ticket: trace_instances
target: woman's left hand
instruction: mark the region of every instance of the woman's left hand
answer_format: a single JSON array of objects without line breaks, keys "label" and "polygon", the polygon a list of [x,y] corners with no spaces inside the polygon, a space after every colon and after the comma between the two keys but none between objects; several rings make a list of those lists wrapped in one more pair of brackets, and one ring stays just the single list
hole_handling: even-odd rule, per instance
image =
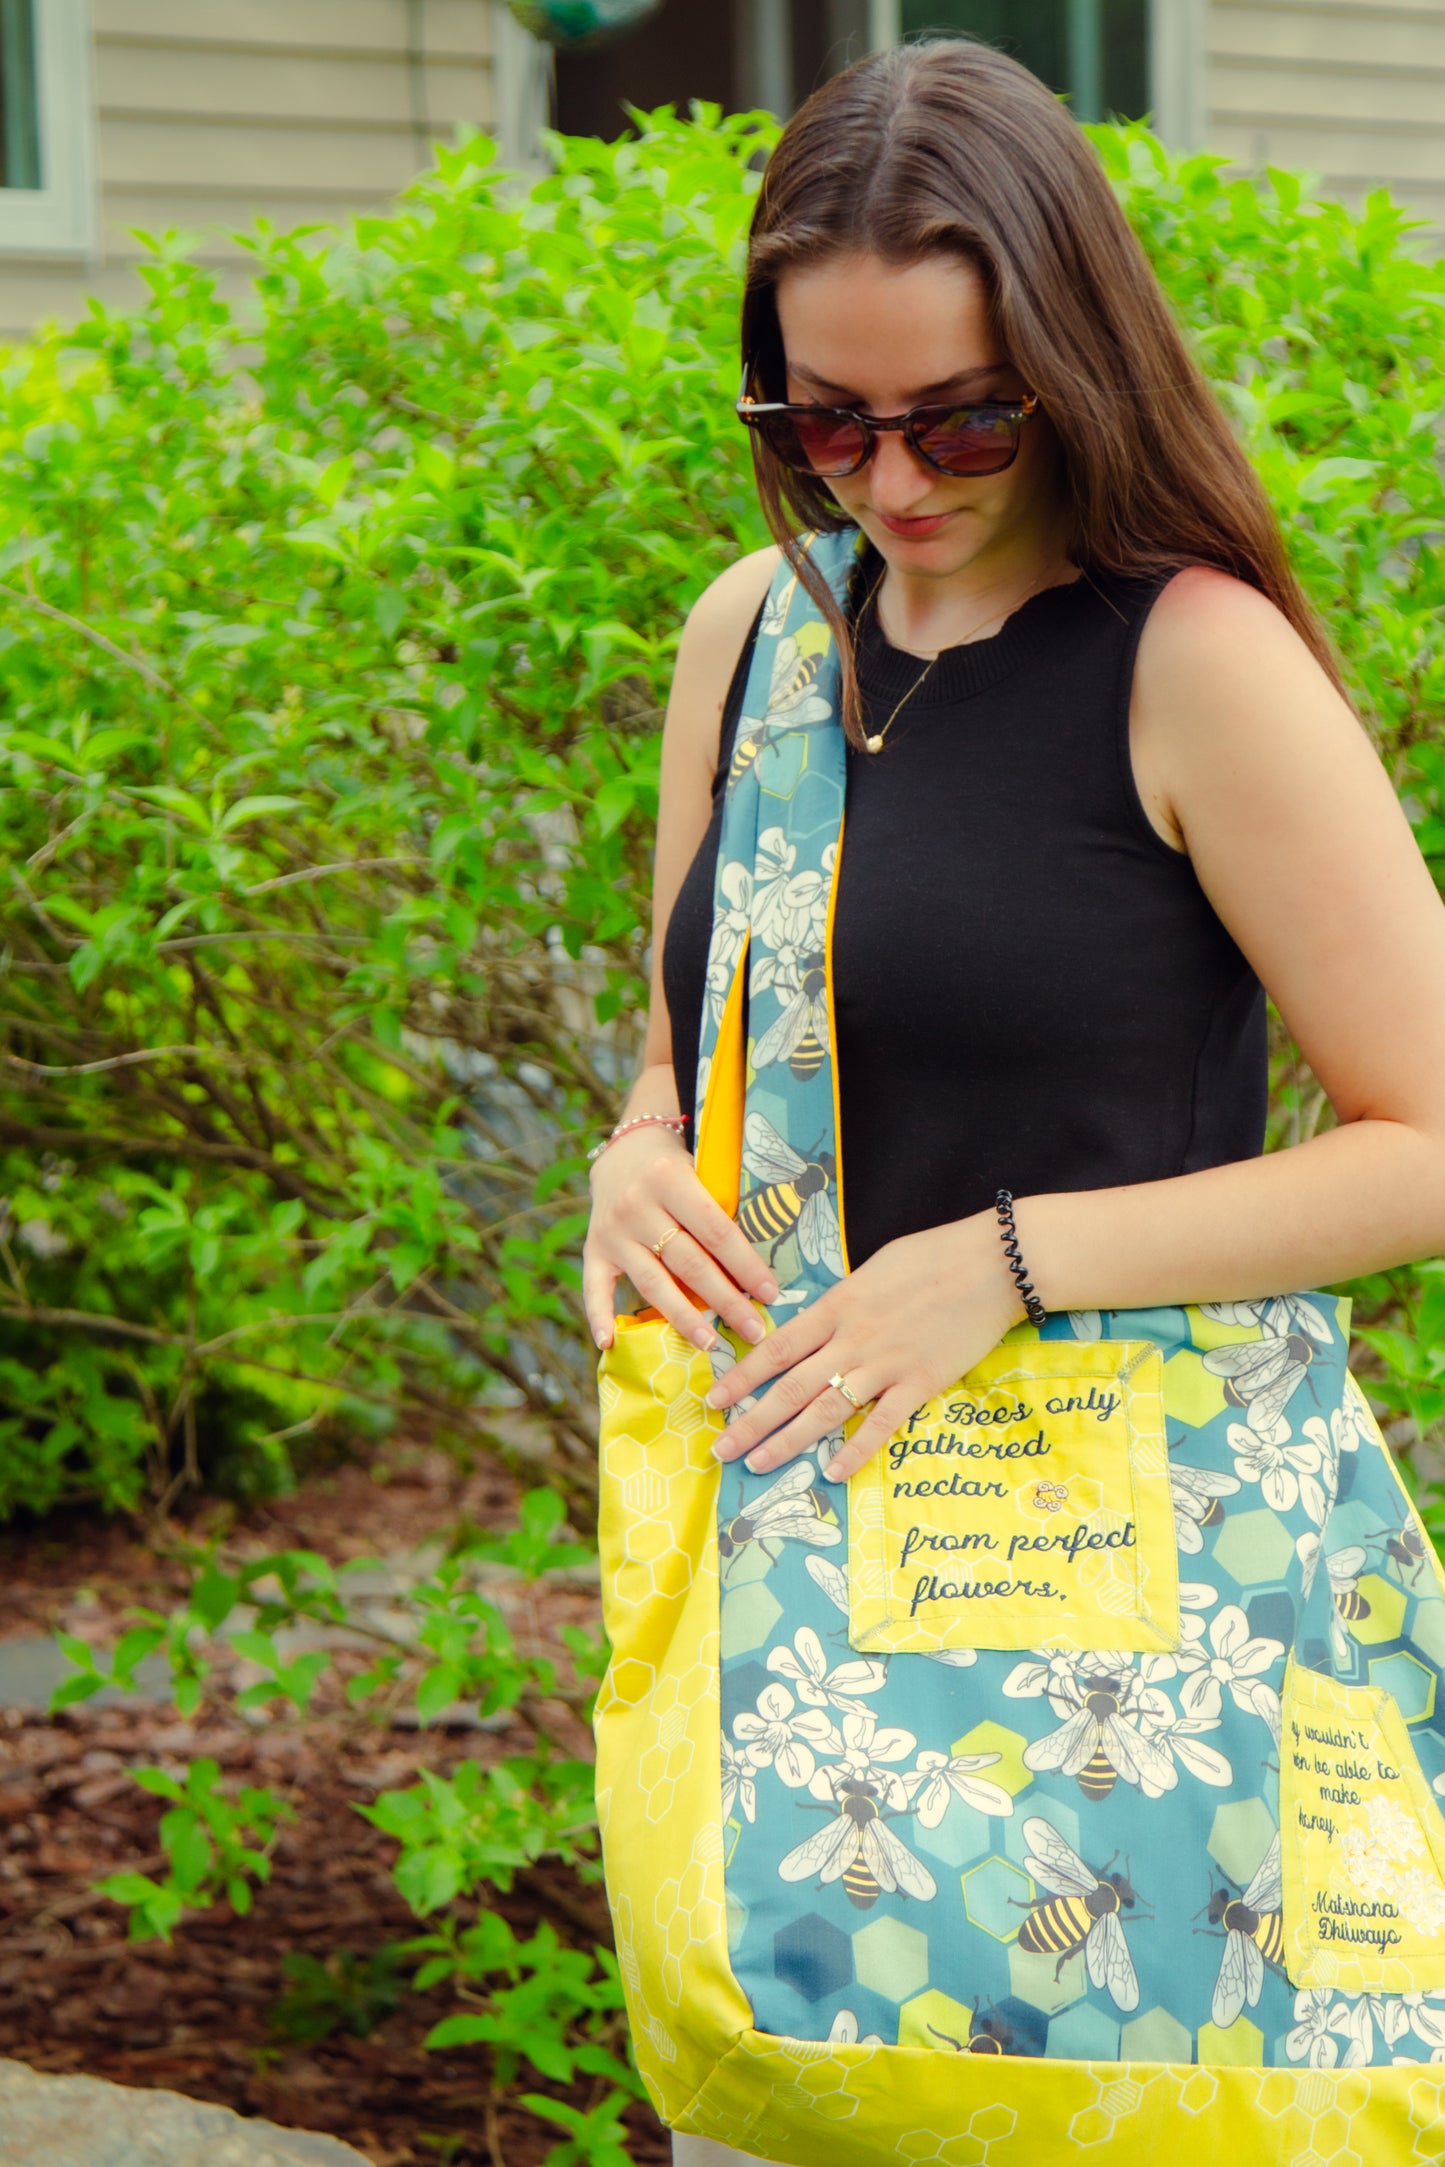
[{"label": "woman's left hand", "polygon": [[758,1402],[726,1428],[714,1450],[725,1461],[746,1456],[750,1471],[767,1473],[812,1447],[856,1412],[845,1394],[827,1382],[841,1373],[860,1404],[875,1401],[824,1471],[834,1481],[848,1478],[927,1401],[981,1360],[1023,1315],[992,1214],[982,1214],[893,1240],[744,1355],[705,1396],[710,1407],[729,1407],[771,1376],[777,1380]]}]

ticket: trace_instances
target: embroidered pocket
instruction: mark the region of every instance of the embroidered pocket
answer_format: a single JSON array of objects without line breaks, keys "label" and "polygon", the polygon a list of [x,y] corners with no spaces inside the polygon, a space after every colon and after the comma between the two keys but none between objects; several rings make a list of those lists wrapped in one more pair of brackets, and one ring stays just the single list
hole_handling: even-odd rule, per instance
[{"label": "embroidered pocket", "polygon": [[850,1642],[862,1652],[928,1652],[960,1648],[1159,1651],[1179,1646],[1178,1567],[1163,1410],[1161,1351],[1149,1341],[1003,1343],[956,1384],[926,1403],[849,1482]]},{"label": "embroidered pocket", "polygon": [[1284,1685],[1280,1765],[1284,1964],[1296,1987],[1393,1994],[1445,1988],[1445,1821],[1431,1795],[1398,1704],[1385,1690],[1349,1686],[1290,1661]]}]

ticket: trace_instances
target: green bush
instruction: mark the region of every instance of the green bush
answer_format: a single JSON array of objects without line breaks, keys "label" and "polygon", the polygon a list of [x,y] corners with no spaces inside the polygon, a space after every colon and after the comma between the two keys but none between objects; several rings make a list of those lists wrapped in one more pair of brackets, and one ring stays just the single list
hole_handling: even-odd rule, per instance
[{"label": "green bush", "polygon": [[[496,1405],[526,1406],[550,1424],[563,1474],[585,1489],[593,1435],[593,1365],[576,1291],[585,1139],[609,1117],[638,1053],[660,706],[685,607],[729,558],[762,538],[732,404],[738,267],[766,123],[648,117],[635,141],[557,143],[557,171],[523,192],[499,187],[484,140],[443,151],[391,216],[293,235],[255,231],[255,300],[237,311],[166,241],[146,266],[147,304],[44,335],[0,372],[0,758],[6,978],[0,1097],[0,1514],[82,1496],[130,1509],[194,1482],[284,1486],[295,1441],[332,1416],[354,1431],[412,1404],[485,1428]],[[1359,216],[1309,198],[1291,175],[1230,182],[1212,158],[1172,159],[1140,128],[1092,131],[1126,206],[1285,515],[1300,570],[1335,628],[1358,696],[1434,863],[1445,860],[1439,351],[1445,276],[1413,255],[1405,216],[1380,195]],[[1433,1350],[1408,1334],[1430,1275],[1393,1274],[1363,1288],[1389,1410],[1428,1424],[1440,1405]],[[1276,1140],[1309,1133],[1321,1100],[1281,1046]]]},{"label": "green bush", "polygon": [[206,1478],[262,1486],[289,1480],[288,1441],[335,1411],[354,1429],[414,1396],[445,1411],[519,1399],[547,1417],[585,1487],[593,1443],[593,1348],[577,1328],[584,1143],[608,1120],[635,1059],[660,710],[682,612],[756,524],[731,402],[733,289],[755,178],[747,126],[658,121],[641,148],[571,144],[559,173],[518,202],[499,196],[487,141],[445,152],[397,213],[327,235],[256,234],[256,306],[239,320],[215,300],[213,278],[159,248],[134,316],[103,311],[15,356],[0,381],[0,846],[7,864],[0,1189],[10,1200],[0,1253],[0,1514],[87,1494],[118,1507]]}]

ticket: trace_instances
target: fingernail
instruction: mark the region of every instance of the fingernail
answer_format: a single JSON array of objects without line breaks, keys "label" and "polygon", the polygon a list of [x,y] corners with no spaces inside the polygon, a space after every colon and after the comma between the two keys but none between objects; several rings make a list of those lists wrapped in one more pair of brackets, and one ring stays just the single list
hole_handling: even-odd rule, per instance
[{"label": "fingernail", "polygon": [[700,1326],[693,1334],[695,1345],[704,1350],[711,1350],[718,1345],[717,1335],[707,1326]]},{"label": "fingernail", "polygon": [[748,1456],[744,1463],[751,1473],[760,1474],[770,1471],[770,1464],[765,1454],[758,1453]]},{"label": "fingernail", "polygon": [[750,1316],[741,1328],[743,1337],[755,1344],[761,1341],[765,1336],[765,1328],[763,1322],[755,1316]]},{"label": "fingernail", "polygon": [[704,1404],[711,1409],[718,1410],[724,1403],[723,1395],[720,1387],[715,1385],[704,1396]]},{"label": "fingernail", "polygon": [[758,1291],[760,1299],[768,1303],[774,1302],[778,1297],[780,1290],[777,1282],[770,1278],[762,1283]]},{"label": "fingernail", "polygon": [[829,1463],[823,1471],[826,1480],[833,1482],[839,1482],[847,1479],[846,1471],[843,1467],[841,1460],[835,1459]]}]

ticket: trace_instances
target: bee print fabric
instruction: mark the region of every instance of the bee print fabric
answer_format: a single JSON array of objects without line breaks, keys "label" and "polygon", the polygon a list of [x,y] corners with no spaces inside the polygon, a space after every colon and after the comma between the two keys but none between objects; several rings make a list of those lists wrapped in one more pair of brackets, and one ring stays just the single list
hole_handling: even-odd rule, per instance
[{"label": "bee print fabric", "polygon": [[[1425,2158],[1407,2132],[1439,2118],[1441,2071],[1413,2093],[1405,2075],[1445,2061],[1445,1582],[1348,1367],[1348,1303],[1308,1290],[1252,1302],[1051,1315],[1041,1332],[1026,1325],[891,1442],[927,1437],[926,1452],[885,1452],[844,1487],[821,1478],[839,1436],[771,1475],[716,1465],[702,1392],[744,1349],[729,1333],[710,1359],[659,1322],[625,1318],[602,1366],[604,1583],[616,1653],[599,1712],[599,1784],[611,1895],[641,2068],[669,2120],[780,2159],[846,2161],[884,2140],[900,2158],[953,2160],[980,2099],[1020,2101],[1003,2163],[1070,2136],[1097,2064],[1230,2073],[1208,2144],[1195,2153],[1147,2071],[1109,2125],[1118,2161],[1144,2159],[1166,2130],[1178,2160],[1211,2157],[1223,2132],[1257,2148],[1271,2097],[1306,2155],[1317,2115],[1353,2099],[1377,2160]],[[831,1027],[830,904],[845,810],[836,661],[816,603],[785,569],[764,613],[724,811],[699,1071],[698,1169],[774,1264],[773,1328],[847,1271]],[[649,1890],[624,1884],[647,1845],[689,1800],[698,1821],[685,1870]],[[814,540],[814,559],[841,596],[858,541],[854,533]],[[912,2151],[905,2097],[955,2058]],[[690,1996],[729,2047],[689,2063]],[[741,2081],[811,2044],[780,2098]],[[1364,2090],[1318,2089],[1321,2073],[1377,2072]],[[977,2057],[999,2073],[981,2095],[960,2074]],[[1137,1374],[1140,1398],[1126,1427],[1115,1405]],[[724,1137],[736,1189],[714,1177]],[[824,2068],[851,2106],[834,2113]]]}]

